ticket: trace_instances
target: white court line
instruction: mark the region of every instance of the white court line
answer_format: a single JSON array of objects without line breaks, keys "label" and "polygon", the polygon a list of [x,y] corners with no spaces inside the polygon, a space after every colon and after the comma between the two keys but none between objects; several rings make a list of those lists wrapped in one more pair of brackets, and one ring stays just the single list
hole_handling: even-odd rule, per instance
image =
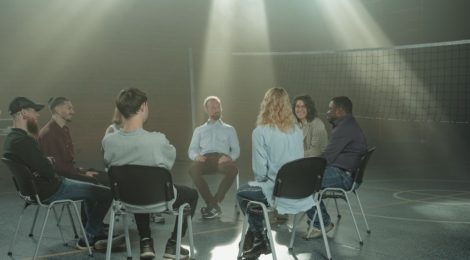
[{"label": "white court line", "polygon": [[[422,219],[415,218],[397,217],[387,216],[371,214],[366,214],[366,216],[370,216],[372,217],[388,219],[404,221],[423,222],[432,223],[436,223],[455,224],[470,224],[470,222],[468,221],[458,221],[442,220]],[[354,214],[361,215],[357,213],[356,213]]]},{"label": "white court line", "polygon": [[405,178],[400,178],[398,179],[383,179],[369,180],[369,179],[365,182],[397,182],[410,181],[429,182],[452,182],[452,183],[456,182],[460,183],[465,182],[470,182],[470,180],[457,180],[439,179],[429,179],[413,178],[409,179]]}]

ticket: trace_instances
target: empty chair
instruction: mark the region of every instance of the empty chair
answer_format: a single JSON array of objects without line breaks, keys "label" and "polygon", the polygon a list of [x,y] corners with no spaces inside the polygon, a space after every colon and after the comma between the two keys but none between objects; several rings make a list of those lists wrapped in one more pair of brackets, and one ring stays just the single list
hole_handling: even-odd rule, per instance
[{"label": "empty chair", "polygon": [[[276,207],[276,201],[278,198],[299,199],[305,198],[311,195],[318,212],[321,212],[319,199],[322,180],[326,163],[325,159],[317,157],[309,157],[295,160],[284,164],[278,172],[275,182],[273,193],[274,205],[267,206],[263,203],[255,201],[249,201],[247,213],[245,216],[242,231],[242,238],[239,247],[238,257],[242,257],[243,247],[248,226],[248,215],[251,209],[255,207],[261,207],[267,231],[268,238],[272,253],[273,259],[277,259],[269,219],[268,212],[273,211]],[[294,220],[291,237],[289,245],[289,250],[293,250],[293,245],[296,231],[296,227],[301,218],[297,217],[304,212],[299,211],[294,216]],[[325,247],[328,259],[332,259],[324,227],[323,221],[320,217],[320,224],[323,235]]]},{"label": "empty chair", "polygon": [[54,207],[62,205],[62,212],[66,208],[70,217],[71,223],[74,229],[75,238],[78,238],[69,206],[72,205],[76,214],[83,236],[85,239],[89,254],[92,255],[91,249],[89,246],[86,234],[76,205],[73,200],[57,200],[50,203],[44,203],[40,200],[34,181],[34,174],[25,166],[8,158],[2,158],[2,160],[7,166],[12,174],[12,178],[19,196],[26,202],[21,212],[9,250],[8,255],[12,256],[12,250],[21,224],[25,209],[29,206],[37,206],[33,222],[29,236],[32,237],[33,230],[35,225],[39,210],[42,207],[47,209],[38,240],[33,259],[36,259],[45,229],[49,215],[52,210],[54,216],[55,216],[61,237],[65,245],[67,245],[60,226],[60,221],[62,214],[58,217]]},{"label": "empty chair", "polygon": [[[113,166],[109,168],[109,174],[113,198],[112,208],[110,216],[109,232],[108,237],[108,246],[106,254],[106,259],[111,259],[111,247],[114,224],[116,216],[122,216],[124,221],[127,257],[132,259],[127,217],[127,213],[161,213],[177,215],[178,231],[176,249],[181,248],[181,242],[183,222],[183,217],[187,217],[188,230],[190,246],[190,257],[193,258],[194,252],[194,248],[191,217],[189,204],[185,203],[178,207],[178,209],[173,209],[172,202],[175,197],[173,182],[170,171],[165,168],[136,165],[124,165],[122,166]],[[180,259],[180,250],[177,250],[176,259]]]},{"label": "empty chair", "polygon": [[356,198],[364,220],[367,231],[367,234],[371,232],[367,221],[364,212],[363,207],[358,194],[358,189],[362,183],[365,170],[368,162],[372,154],[376,148],[374,147],[367,150],[365,155],[362,156],[360,164],[356,171],[353,174],[353,184],[349,190],[338,188],[326,188],[322,189],[321,194],[321,199],[325,199],[330,198],[334,199],[337,212],[339,218],[341,217],[338,206],[337,201],[338,198],[346,201],[348,205],[357,233],[359,241],[362,246],[363,241],[359,231],[358,227],[350,202],[348,194],[353,193]]}]

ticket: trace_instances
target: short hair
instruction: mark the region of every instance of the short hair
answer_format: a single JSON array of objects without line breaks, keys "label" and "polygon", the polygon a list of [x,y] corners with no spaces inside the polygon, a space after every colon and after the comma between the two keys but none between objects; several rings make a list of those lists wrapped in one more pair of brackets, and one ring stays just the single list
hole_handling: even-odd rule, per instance
[{"label": "short hair", "polygon": [[272,127],[277,127],[281,131],[285,133],[292,129],[295,125],[295,117],[292,112],[290,101],[290,99],[286,90],[282,88],[271,88],[266,92],[262,102],[261,101],[260,109],[257,120],[257,125],[268,125]]},{"label": "short hair", "polygon": [[308,122],[312,121],[317,115],[317,112],[314,101],[313,100],[309,95],[303,95],[295,97],[292,106],[292,108],[294,115],[298,121],[300,121],[295,113],[295,107],[298,100],[303,101],[304,105],[305,104],[307,111],[307,115],[306,117]]},{"label": "short hair", "polygon": [[336,96],[338,97],[333,97],[332,100],[334,104],[337,108],[341,108],[348,114],[352,114],[352,112],[353,106],[351,101],[348,97],[344,96]]},{"label": "short hair", "polygon": [[116,106],[119,111],[123,117],[127,119],[136,114],[140,108],[143,103],[147,102],[147,98],[146,94],[142,91],[136,88],[128,88],[120,91],[116,100]]},{"label": "short hair", "polygon": [[71,100],[64,97],[51,97],[48,101],[48,105],[51,112],[54,113],[55,111],[55,107],[62,105],[66,102]]},{"label": "short hair", "polygon": [[203,103],[205,109],[206,108],[207,104],[210,100],[213,100],[217,101],[221,106],[221,100],[216,96],[209,96],[207,97],[206,97]]}]

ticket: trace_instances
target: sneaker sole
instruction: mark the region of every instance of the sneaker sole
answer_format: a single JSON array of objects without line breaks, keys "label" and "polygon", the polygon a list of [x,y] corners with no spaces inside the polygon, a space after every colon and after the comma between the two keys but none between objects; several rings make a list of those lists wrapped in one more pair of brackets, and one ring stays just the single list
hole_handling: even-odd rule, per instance
[{"label": "sneaker sole", "polygon": [[[77,249],[82,250],[88,250],[88,247],[84,246],[80,246],[77,242],[76,247]],[[90,247],[93,251],[94,247],[93,244],[92,246],[91,244]]]},{"label": "sneaker sole", "polygon": [[213,219],[221,216],[221,213],[216,213],[218,214],[210,215],[202,215],[202,218],[205,219]]},{"label": "sneaker sole", "polygon": [[[315,230],[320,232],[315,233],[315,235],[310,235],[315,231],[311,231],[311,233],[307,232],[307,233],[304,237],[305,240],[309,240],[314,239],[321,238],[323,234],[322,235],[321,229]],[[325,226],[325,234],[329,232],[334,229],[334,225],[332,223],[330,228],[326,228]]]},{"label": "sneaker sole", "polygon": [[[169,260],[172,259],[176,259],[176,255],[167,255],[166,253],[163,257],[163,259]],[[182,255],[181,254],[180,259],[189,259],[189,255]]]},{"label": "sneaker sole", "polygon": [[[115,248],[123,247],[121,246],[125,245],[125,237],[124,235],[120,235],[112,239],[112,246],[113,250]],[[95,250],[106,250],[107,246],[107,240],[98,240],[100,241],[96,241],[94,246]]]},{"label": "sneaker sole", "polygon": [[151,259],[155,258],[156,255],[153,253],[147,252],[149,253],[144,253],[140,255],[140,259]]}]

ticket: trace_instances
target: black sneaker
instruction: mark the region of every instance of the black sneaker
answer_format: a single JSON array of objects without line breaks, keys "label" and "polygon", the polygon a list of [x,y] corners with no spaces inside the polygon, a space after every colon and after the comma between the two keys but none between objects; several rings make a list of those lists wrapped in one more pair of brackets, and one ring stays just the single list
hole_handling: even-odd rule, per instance
[{"label": "black sneaker", "polygon": [[242,251],[244,252],[252,248],[253,246],[254,238],[254,234],[249,228],[245,236],[245,239]]},{"label": "black sneaker", "polygon": [[155,252],[153,246],[153,239],[151,238],[143,238],[140,242],[140,250],[141,254],[140,255],[140,259],[153,259],[155,256]]},{"label": "black sneaker", "polygon": [[[86,243],[85,239],[83,237],[79,239],[76,244],[76,247],[81,250],[86,250],[88,249]],[[89,245],[92,249],[94,246],[94,242],[92,236],[89,236],[87,233],[87,237]]]},{"label": "black sneaker", "polygon": [[[176,246],[176,241],[169,239],[167,242],[165,251],[164,256],[165,259],[176,259],[176,255],[177,251]],[[180,247],[180,258],[183,259],[188,259],[189,257],[189,250],[186,249],[182,247]]]},{"label": "black sneaker", "polygon": [[243,252],[243,256],[242,254],[243,259],[256,259],[262,254],[269,254],[271,253],[271,249],[268,240],[267,235],[263,232],[264,233],[259,233],[254,235],[254,240],[251,248]]},{"label": "black sneaker", "polygon": [[221,211],[220,207],[202,207],[201,210],[202,217],[205,219],[213,219],[221,215],[222,211]]}]

